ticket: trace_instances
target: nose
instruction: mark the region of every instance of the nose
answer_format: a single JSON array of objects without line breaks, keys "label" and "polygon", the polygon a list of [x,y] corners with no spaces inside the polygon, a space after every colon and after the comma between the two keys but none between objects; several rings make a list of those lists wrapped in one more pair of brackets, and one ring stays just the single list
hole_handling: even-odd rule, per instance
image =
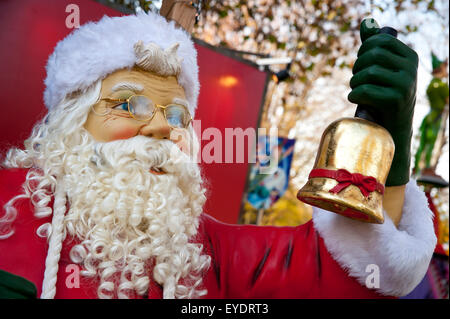
[{"label": "nose", "polygon": [[171,128],[168,124],[161,110],[158,110],[154,116],[151,120],[141,127],[139,134],[142,135],[159,139],[170,139]]}]

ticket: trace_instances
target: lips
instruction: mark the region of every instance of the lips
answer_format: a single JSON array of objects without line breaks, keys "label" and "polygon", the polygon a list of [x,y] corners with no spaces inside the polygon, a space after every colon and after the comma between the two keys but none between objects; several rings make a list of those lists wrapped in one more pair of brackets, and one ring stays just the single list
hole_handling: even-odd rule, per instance
[{"label": "lips", "polygon": [[157,175],[163,175],[167,174],[164,170],[158,167],[153,167],[149,169],[150,173]]}]

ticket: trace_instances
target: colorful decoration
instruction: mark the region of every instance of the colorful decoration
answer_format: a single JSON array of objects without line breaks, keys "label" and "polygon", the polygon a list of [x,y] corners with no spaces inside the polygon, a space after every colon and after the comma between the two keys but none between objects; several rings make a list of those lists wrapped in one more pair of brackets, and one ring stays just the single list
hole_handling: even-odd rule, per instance
[{"label": "colorful decoration", "polygon": [[448,115],[449,87],[447,81],[448,73],[447,71],[448,61],[441,61],[432,53],[433,78],[427,89],[426,93],[429,101],[430,109],[429,113],[425,116],[420,127],[420,143],[415,156],[414,167],[414,173],[422,183],[430,184],[436,187],[448,187],[448,182],[436,174],[435,170],[437,165],[444,142],[442,137],[445,132],[445,128]]},{"label": "colorful decoration", "polygon": [[430,106],[430,111],[424,118],[420,127],[420,142],[415,156],[413,173],[422,185],[428,200],[429,208],[434,212],[434,226],[437,239],[437,245],[426,275],[422,282],[407,298],[445,299],[449,299],[449,239],[448,182],[436,173],[436,168],[446,142],[445,137],[446,123],[448,118],[449,88],[447,81],[448,73],[448,61],[441,61],[432,53],[433,78],[426,91]]},{"label": "colorful decoration", "polygon": [[256,163],[252,168],[249,180],[249,186],[247,194],[247,200],[251,205],[257,209],[267,209],[273,205],[285,192],[288,186],[290,170],[295,140],[280,137],[260,136],[258,140]]},{"label": "colorful decoration", "polygon": [[[448,188],[432,188],[428,185],[424,190],[428,200],[429,207],[435,214],[434,222],[435,230],[438,241],[426,275],[421,282],[411,293],[404,297],[404,299],[449,299],[449,262],[448,258],[449,254],[449,231],[448,214],[438,209],[440,207],[444,204],[448,205]],[[446,196],[446,203],[442,203],[439,199]],[[444,190],[447,190],[447,196],[438,193]]]},{"label": "colorful decoration", "polygon": [[426,276],[430,283],[431,296],[435,299],[449,299],[449,264],[448,259],[439,258],[435,256],[431,261],[429,269]]},{"label": "colorful decoration", "polygon": [[285,194],[272,206],[268,209],[263,211],[262,216],[258,214],[260,212],[252,206],[246,201],[244,204],[239,223],[244,224],[258,224],[264,226],[268,225],[279,226],[296,226],[304,224],[312,219],[312,207],[303,203],[296,198],[296,189],[289,187]]},{"label": "colorful decoration", "polygon": [[252,166],[249,178],[248,186],[241,212],[240,223],[249,224],[287,226],[295,226],[303,224],[311,219],[312,208],[298,201],[295,196],[295,190],[289,187],[289,179],[295,140],[281,137],[271,136],[260,136],[258,142],[256,164]]}]

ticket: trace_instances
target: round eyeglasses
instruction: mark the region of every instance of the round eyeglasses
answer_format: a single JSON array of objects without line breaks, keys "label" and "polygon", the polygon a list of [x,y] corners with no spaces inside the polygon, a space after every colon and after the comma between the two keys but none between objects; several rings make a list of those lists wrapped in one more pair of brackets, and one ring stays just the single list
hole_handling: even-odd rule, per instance
[{"label": "round eyeglasses", "polygon": [[165,106],[154,104],[148,97],[141,95],[133,95],[126,99],[101,98],[99,101],[104,101],[113,103],[117,103],[111,107],[106,108],[103,113],[99,113],[94,107],[92,108],[95,114],[102,116],[106,115],[112,112],[112,110],[117,110],[128,111],[131,117],[139,121],[150,121],[154,116],[158,108],[162,110],[165,118],[169,126],[173,128],[187,128],[191,122],[192,118],[186,106],[180,104],[172,103]]}]

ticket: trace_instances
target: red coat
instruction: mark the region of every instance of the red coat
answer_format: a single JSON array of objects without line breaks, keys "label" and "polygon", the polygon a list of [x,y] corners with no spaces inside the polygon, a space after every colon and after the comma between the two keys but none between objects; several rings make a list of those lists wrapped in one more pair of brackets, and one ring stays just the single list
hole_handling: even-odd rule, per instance
[{"label": "red coat", "polygon": [[[363,286],[347,274],[332,257],[325,247],[324,242],[315,229],[312,221],[297,227],[263,227],[248,225],[231,225],[220,222],[206,214],[202,214],[196,241],[203,244],[205,253],[211,256],[211,266],[204,278],[204,285],[208,292],[205,298],[383,298],[380,294]],[[35,230],[45,222],[51,222],[51,217],[40,219],[33,216],[34,208],[29,200],[18,200],[16,204],[18,215],[14,223],[15,234],[0,242],[0,269],[22,276],[35,284],[40,297],[48,245],[46,239],[38,237]],[[69,237],[64,243],[59,264],[58,280],[56,286],[56,298],[97,298],[97,281],[81,277],[80,288],[67,288],[66,281],[73,272],[73,268],[66,268],[71,262],[69,256],[70,249],[76,242]],[[22,192],[22,187],[27,171],[23,169],[0,170],[0,203],[1,207],[14,196]],[[151,280],[148,298],[162,298],[162,287]]]}]

